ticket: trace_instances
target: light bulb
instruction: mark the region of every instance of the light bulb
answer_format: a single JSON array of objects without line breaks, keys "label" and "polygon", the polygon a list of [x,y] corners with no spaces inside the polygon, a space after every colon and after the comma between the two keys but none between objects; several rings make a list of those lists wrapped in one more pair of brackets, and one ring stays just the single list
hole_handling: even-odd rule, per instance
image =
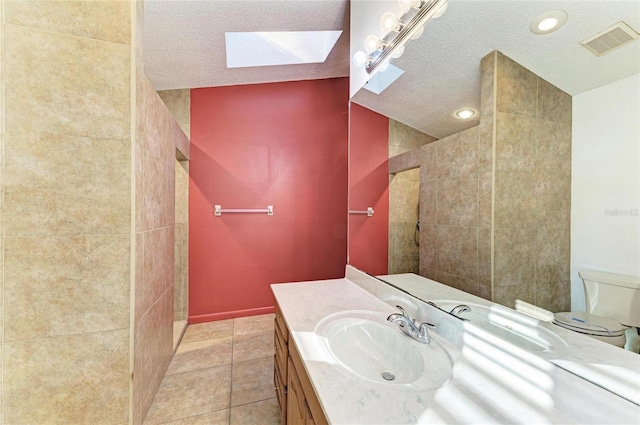
[{"label": "light bulb", "polygon": [[357,67],[365,67],[368,61],[368,55],[363,51],[358,51],[354,54],[353,59],[353,64]]},{"label": "light bulb", "polygon": [[379,49],[380,40],[377,36],[372,34],[366,37],[364,43],[364,49],[366,53],[370,53],[374,51]]},{"label": "light bulb", "polygon": [[438,18],[442,16],[446,11],[448,6],[448,1],[445,1],[439,8],[435,13],[433,16],[433,18]]},{"label": "light bulb", "polygon": [[404,52],[404,50],[405,46],[401,46],[392,56],[393,58],[397,58],[401,57]]},{"label": "light bulb", "polygon": [[422,35],[424,31],[424,27],[420,27],[416,33],[411,37],[412,40],[416,40],[420,38]]},{"label": "light bulb", "polygon": [[[403,11],[408,11],[410,8],[415,7],[416,1],[414,0],[397,0],[397,2],[400,7]],[[419,5],[419,1],[421,0],[417,0]]]},{"label": "light bulb", "polygon": [[395,14],[391,12],[386,12],[388,13],[383,14],[380,20],[380,28],[384,33],[388,33],[392,31],[396,31],[397,23],[398,25],[398,20]]},{"label": "light bulb", "polygon": [[558,25],[558,19],[554,18],[555,17],[551,17],[543,20],[538,24],[538,29],[541,31],[548,31],[552,29],[557,25]]},{"label": "light bulb", "polygon": [[378,68],[380,72],[382,72],[386,71],[389,67],[389,62],[388,60],[384,62]]},{"label": "light bulb", "polygon": [[477,112],[472,108],[464,108],[459,110],[454,114],[459,118],[462,119],[469,119],[475,116]]}]

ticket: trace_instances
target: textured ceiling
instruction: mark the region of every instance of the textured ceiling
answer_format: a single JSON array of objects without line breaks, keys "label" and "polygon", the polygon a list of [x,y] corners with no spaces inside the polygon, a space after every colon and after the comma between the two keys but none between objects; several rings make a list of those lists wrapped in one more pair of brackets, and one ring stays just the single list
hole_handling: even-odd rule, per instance
[{"label": "textured ceiling", "polygon": [[[158,90],[232,85],[341,77],[349,75],[349,0],[280,0],[270,1],[248,0],[211,0],[189,1],[145,0],[144,16],[145,23],[143,46],[146,75]],[[324,63],[227,69],[225,51],[225,32],[252,31],[315,31],[320,30],[343,30],[342,34]]]},{"label": "textured ceiling", "polygon": [[[579,42],[622,20],[640,32],[640,1],[587,0],[557,1],[531,0],[449,0],[449,7],[444,16],[428,23],[421,38],[408,44],[402,57],[392,62],[406,72],[379,96],[362,89],[352,98],[357,103],[437,137],[441,138],[478,124],[456,120],[451,113],[464,106],[480,107],[480,59],[491,51],[498,50],[573,96],[640,72],[640,40],[599,58],[580,46]],[[235,0],[227,1],[211,0],[187,1],[145,0],[144,69],[158,90],[340,77],[349,75],[349,2],[345,0]],[[224,33],[228,31],[280,31],[284,30],[341,30],[345,31],[325,63],[318,64],[226,69]],[[554,9],[566,10],[569,16],[567,23],[559,31],[546,35],[534,35],[529,30],[530,21],[541,13]]]}]

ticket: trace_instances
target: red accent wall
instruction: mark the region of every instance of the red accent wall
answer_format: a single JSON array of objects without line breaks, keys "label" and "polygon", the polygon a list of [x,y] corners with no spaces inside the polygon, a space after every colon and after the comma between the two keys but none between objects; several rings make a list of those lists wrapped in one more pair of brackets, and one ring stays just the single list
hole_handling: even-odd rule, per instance
[{"label": "red accent wall", "polygon": [[[196,89],[191,90],[191,126],[189,263],[189,322],[193,323],[273,312],[274,301],[269,285],[273,283],[345,277],[347,217],[348,78],[318,80]],[[275,214],[224,214],[217,218],[212,213],[216,203],[225,208],[264,208],[273,204]]]},{"label": "red accent wall", "polygon": [[349,264],[370,274],[383,275],[388,273],[388,232],[389,198],[388,190],[389,182],[388,164],[389,144],[389,118],[351,102],[350,111],[350,141],[349,210],[365,210],[370,206],[374,206],[374,214],[371,218],[366,215],[349,214]]}]

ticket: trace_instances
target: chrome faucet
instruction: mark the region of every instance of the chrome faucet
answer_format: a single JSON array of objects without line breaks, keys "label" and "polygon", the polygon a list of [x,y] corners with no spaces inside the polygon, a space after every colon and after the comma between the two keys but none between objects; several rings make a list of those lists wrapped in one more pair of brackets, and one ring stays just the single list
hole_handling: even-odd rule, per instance
[{"label": "chrome faucet", "polygon": [[461,314],[465,312],[469,312],[472,310],[471,309],[468,305],[462,304],[453,308],[449,313],[457,317]]},{"label": "chrome faucet", "polygon": [[409,336],[421,343],[426,344],[430,342],[430,337],[428,331],[428,327],[435,328],[435,325],[425,322],[418,325],[415,320],[410,318],[402,307],[398,305],[395,306],[402,312],[400,313],[394,313],[388,316],[387,320],[393,323],[397,323],[402,331]]}]

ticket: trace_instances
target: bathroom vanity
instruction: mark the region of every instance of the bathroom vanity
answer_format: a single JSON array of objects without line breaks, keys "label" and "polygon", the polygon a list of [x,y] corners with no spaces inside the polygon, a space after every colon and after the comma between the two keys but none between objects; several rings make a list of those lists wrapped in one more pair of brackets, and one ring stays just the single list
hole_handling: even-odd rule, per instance
[{"label": "bathroom vanity", "polygon": [[[515,337],[498,335],[468,321],[464,321],[353,268],[348,266],[346,278],[321,281],[271,285],[276,299],[274,381],[284,424],[402,424],[425,423],[639,423],[640,406],[585,380],[551,363],[550,358],[565,358],[573,349],[561,336],[536,331],[535,319],[516,323]],[[390,314],[399,312],[395,305],[401,305],[417,323],[428,322],[436,327],[429,329],[430,343],[424,344],[400,331],[398,325],[385,320]],[[433,282],[441,292],[433,294],[433,300],[456,300],[458,290]],[[528,333],[527,322],[536,338],[522,337]]]}]

